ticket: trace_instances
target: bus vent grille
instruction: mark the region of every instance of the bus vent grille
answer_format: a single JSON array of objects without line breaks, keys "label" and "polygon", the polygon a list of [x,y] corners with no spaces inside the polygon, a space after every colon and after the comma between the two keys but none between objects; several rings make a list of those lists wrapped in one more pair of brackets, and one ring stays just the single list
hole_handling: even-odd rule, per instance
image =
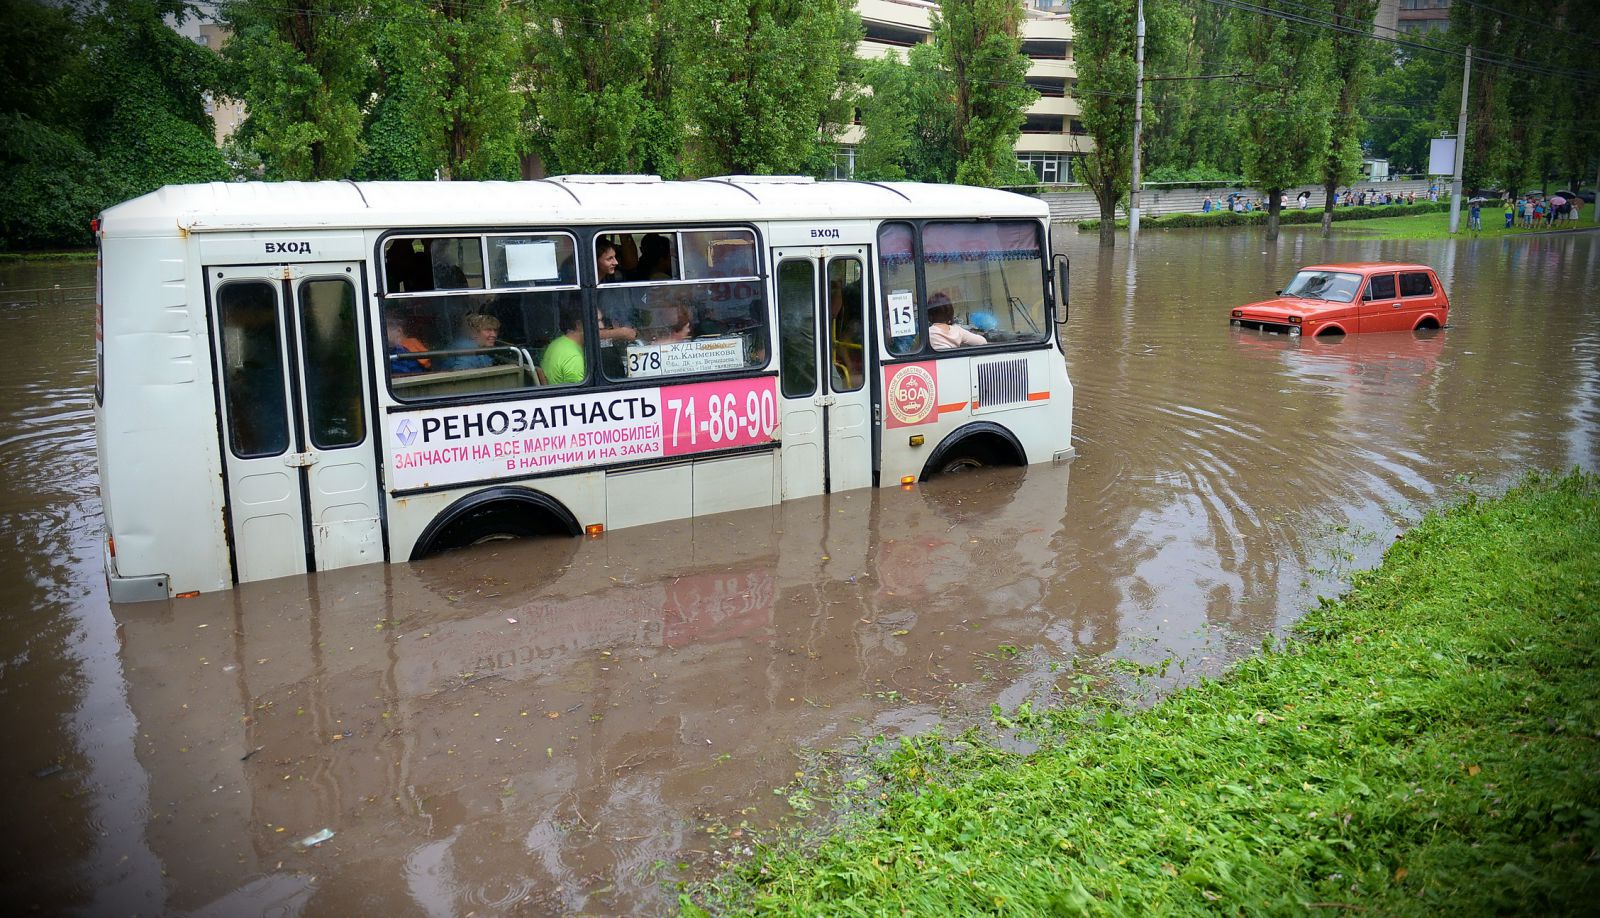
[{"label": "bus vent grille", "polygon": [[978,381],[978,404],[984,407],[1026,402],[1029,390],[1028,367],[1026,358],[983,363],[977,367]]}]

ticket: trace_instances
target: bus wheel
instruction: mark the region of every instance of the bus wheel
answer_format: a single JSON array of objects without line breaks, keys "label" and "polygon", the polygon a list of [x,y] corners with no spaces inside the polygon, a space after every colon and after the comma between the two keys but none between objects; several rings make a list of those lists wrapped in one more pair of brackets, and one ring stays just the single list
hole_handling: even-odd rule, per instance
[{"label": "bus wheel", "polygon": [[458,548],[507,539],[554,535],[572,536],[581,533],[581,528],[569,511],[547,495],[521,488],[495,488],[475,494],[456,502],[439,515],[420,536],[410,558],[414,560]]},{"label": "bus wheel", "polygon": [[951,456],[941,462],[938,474],[943,475],[954,474],[984,467],[991,464],[986,458],[974,452],[962,452]]}]

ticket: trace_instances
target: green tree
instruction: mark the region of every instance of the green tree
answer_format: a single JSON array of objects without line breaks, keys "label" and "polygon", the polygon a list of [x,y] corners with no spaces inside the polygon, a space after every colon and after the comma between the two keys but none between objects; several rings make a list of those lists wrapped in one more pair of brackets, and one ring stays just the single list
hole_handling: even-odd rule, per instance
[{"label": "green tree", "polygon": [[[1242,149],[1242,164],[1246,178],[1263,189],[1268,197],[1267,240],[1277,239],[1283,190],[1312,176],[1328,147],[1330,109],[1329,48],[1320,31],[1292,25],[1279,15],[1263,13],[1250,16],[1235,36],[1237,52],[1250,68],[1251,103],[1237,111],[1235,125]],[[1260,0],[1259,5],[1280,14],[1309,15],[1327,21],[1329,0]]]},{"label": "green tree", "polygon": [[1322,221],[1323,235],[1330,235],[1337,188],[1355,180],[1359,174],[1362,157],[1361,136],[1365,125],[1358,111],[1362,99],[1370,86],[1374,53],[1370,36],[1378,5],[1376,0],[1331,0],[1331,12],[1336,29],[1329,36],[1334,103],[1326,147],[1320,167],[1320,178],[1326,195]]},{"label": "green tree", "polygon": [[[1600,44],[1600,7],[1594,0],[1564,0],[1554,3],[1537,0],[1505,0],[1492,5],[1463,3],[1452,7],[1448,39],[1455,47],[1472,46],[1474,53],[1468,103],[1468,125],[1464,159],[1464,185],[1470,189],[1498,183],[1513,192],[1547,187],[1552,174],[1563,175],[1574,167],[1566,161],[1578,156],[1585,139],[1597,137],[1585,105],[1600,89],[1600,77],[1595,68],[1596,49]],[[1452,83],[1459,87],[1462,61],[1452,54],[1450,61]]]},{"label": "green tree", "polygon": [[954,98],[936,48],[927,42],[910,47],[905,63],[891,55],[865,63],[862,80],[872,91],[859,102],[860,118],[864,133],[856,163],[857,177],[869,180],[904,180],[947,183],[955,178],[956,162],[952,130],[955,119]]},{"label": "green tree", "polygon": [[616,173],[640,171],[647,157],[646,142],[665,120],[675,120],[670,111],[660,111],[649,91],[657,55],[670,56],[676,46],[658,37],[671,31],[671,5],[660,1],[653,7],[603,4],[586,0],[534,0],[529,7],[528,51],[534,147],[551,173]]},{"label": "green tree", "polygon": [[1100,208],[1100,246],[1111,247],[1115,242],[1115,208],[1130,189],[1135,77],[1135,6],[1125,0],[1077,0],[1072,7],[1080,118],[1095,147],[1081,159],[1078,170],[1095,196]]},{"label": "green tree", "polygon": [[831,159],[832,144],[851,100],[841,97],[842,75],[850,66],[861,31],[859,19],[844,0],[683,0],[678,26],[684,51],[678,59],[676,96],[687,121],[686,171],[696,175],[727,173],[819,173]]},{"label": "green tree", "polygon": [[1024,82],[1030,62],[1020,49],[1020,28],[1024,8],[1017,0],[940,0],[939,10],[932,18],[932,32],[953,92],[955,118],[951,131],[956,159],[955,181],[964,184],[991,186],[1031,182],[1032,176],[1018,163],[1014,151],[1029,106],[1039,97]]},{"label": "green tree", "polygon": [[[1403,49],[1374,72],[1371,91],[1363,98],[1362,110],[1367,122],[1365,133],[1371,155],[1388,160],[1395,171],[1402,173],[1420,173],[1426,169],[1430,140],[1455,128],[1455,107],[1459,100],[1459,69],[1452,87],[1449,80],[1449,58],[1439,53]],[[1436,44],[1437,38],[1417,35],[1413,41]]]},{"label": "green tree", "polygon": [[1147,75],[1183,78],[1147,81],[1144,144],[1151,179],[1167,173],[1203,176],[1192,180],[1237,181],[1241,173],[1239,149],[1230,113],[1238,106],[1239,86],[1228,76],[1243,69],[1234,56],[1232,35],[1239,14],[1210,0],[1177,0],[1147,4]]},{"label": "green tree", "polygon": [[478,0],[384,0],[380,6],[380,44],[389,56],[384,65],[393,71],[386,79],[397,125],[420,140],[422,156],[436,164],[441,178],[476,179],[513,179],[520,175],[521,113],[526,98],[512,86],[522,58],[523,19],[501,3]]},{"label": "green tree", "polygon": [[218,65],[212,54],[169,29],[166,20],[180,21],[192,13],[188,4],[174,0],[106,0],[91,6],[71,7],[21,0],[8,13],[7,27],[0,37],[0,58],[8,88],[0,117],[0,245],[24,247],[89,244],[89,220],[102,208],[171,183],[219,180],[227,176],[227,166],[212,140],[212,121],[205,109],[206,92],[214,88]]},{"label": "green tree", "polygon": [[369,96],[375,73],[373,65],[374,21],[364,10],[336,0],[228,0],[220,9],[233,34],[223,49],[232,95],[246,104],[247,116],[238,129],[239,143],[261,157],[267,179],[341,179],[351,172],[361,154],[360,140],[365,119],[362,104]]}]

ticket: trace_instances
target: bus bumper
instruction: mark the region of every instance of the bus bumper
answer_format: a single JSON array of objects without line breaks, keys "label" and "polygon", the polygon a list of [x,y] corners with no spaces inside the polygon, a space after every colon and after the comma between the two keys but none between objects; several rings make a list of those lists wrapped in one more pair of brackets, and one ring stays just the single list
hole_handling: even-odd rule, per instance
[{"label": "bus bumper", "polygon": [[115,571],[115,559],[111,554],[109,544],[103,544],[103,554],[109,599],[113,603],[145,602],[170,599],[168,575],[161,574],[131,577],[121,577]]}]

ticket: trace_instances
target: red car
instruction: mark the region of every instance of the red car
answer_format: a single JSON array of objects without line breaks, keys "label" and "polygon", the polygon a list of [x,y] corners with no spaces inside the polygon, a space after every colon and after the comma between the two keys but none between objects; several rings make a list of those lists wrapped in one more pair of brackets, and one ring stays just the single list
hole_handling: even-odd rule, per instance
[{"label": "red car", "polygon": [[1309,266],[1300,270],[1275,299],[1250,304],[1231,310],[1231,324],[1307,336],[1385,331],[1405,331],[1444,327],[1448,321],[1449,300],[1434,271],[1425,265],[1392,263],[1354,263]]}]

